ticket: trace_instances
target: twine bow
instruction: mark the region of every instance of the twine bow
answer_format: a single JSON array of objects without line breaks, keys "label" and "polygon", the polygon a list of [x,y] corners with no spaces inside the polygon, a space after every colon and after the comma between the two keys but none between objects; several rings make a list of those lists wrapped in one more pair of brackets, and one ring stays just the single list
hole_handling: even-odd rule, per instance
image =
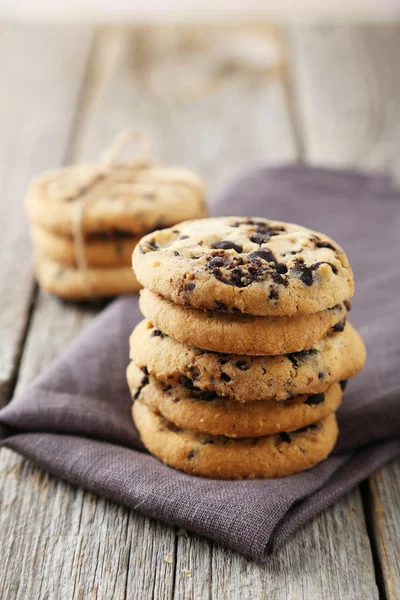
[{"label": "twine bow", "polygon": [[[134,161],[126,164],[132,169],[141,170],[147,168],[152,164],[151,153],[151,144],[149,138],[139,130],[126,129],[120,132],[112,142],[105,152],[101,155],[95,178],[100,180],[106,177],[107,172],[113,165],[117,164],[123,152],[130,144],[135,143],[139,144],[138,152],[139,158]],[[92,295],[92,287],[90,282],[88,265],[86,260],[85,251],[85,241],[82,226],[84,214],[88,207],[93,197],[83,195],[80,201],[76,202],[76,209],[73,213],[72,220],[72,232],[75,258],[78,268],[83,274],[84,283],[89,297]]]}]

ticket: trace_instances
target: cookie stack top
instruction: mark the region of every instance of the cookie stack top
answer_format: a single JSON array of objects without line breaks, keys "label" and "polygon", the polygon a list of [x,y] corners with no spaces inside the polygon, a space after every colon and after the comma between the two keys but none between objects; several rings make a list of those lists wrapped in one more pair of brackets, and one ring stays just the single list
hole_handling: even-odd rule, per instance
[{"label": "cookie stack top", "polygon": [[226,217],[184,222],[179,227],[158,232],[143,239],[133,255],[133,264],[138,277],[144,287],[178,304],[195,308],[264,316],[287,316],[313,313],[330,308],[350,298],[354,291],[353,273],[343,250],[327,236],[297,225],[262,219],[246,219],[238,217]]},{"label": "cookie stack top", "polygon": [[[33,182],[29,190],[26,204],[36,255],[36,272],[39,282],[44,288],[65,298],[81,299],[139,291],[140,285],[130,267],[132,251],[142,236],[155,229],[170,226],[184,218],[206,217],[205,191],[201,180],[191,171],[181,168],[159,165],[147,159],[128,163],[120,162],[115,155],[111,161],[108,153],[108,158],[96,164],[74,165],[46,173]],[[128,142],[136,140],[137,133],[127,130],[115,139],[117,152]]]},{"label": "cookie stack top", "polygon": [[257,218],[226,217],[189,221],[144,237],[133,252],[133,264],[139,280],[146,288],[141,292],[140,307],[146,319],[135,328],[130,341],[132,362],[128,368],[128,382],[134,398],[133,416],[144,443],[151,452],[168,464],[193,474],[222,478],[272,477],[291,474],[311,467],[327,456],[334,445],[338,431],[334,413],[340,405],[345,380],[355,375],[364,365],[365,349],[360,336],[346,321],[354,288],[352,271],[344,251],[327,236],[297,225]]}]

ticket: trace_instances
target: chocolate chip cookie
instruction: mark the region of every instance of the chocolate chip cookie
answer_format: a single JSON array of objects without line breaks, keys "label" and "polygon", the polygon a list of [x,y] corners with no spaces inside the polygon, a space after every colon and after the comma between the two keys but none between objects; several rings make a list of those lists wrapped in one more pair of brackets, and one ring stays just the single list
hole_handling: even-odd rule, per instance
[{"label": "chocolate chip cookie", "polygon": [[[93,267],[113,267],[130,266],[132,253],[140,238],[132,236],[130,233],[122,230],[116,230],[107,232],[99,232],[92,234],[87,234],[84,238],[83,251],[84,249],[84,258],[87,265]],[[56,234],[39,226],[31,226],[31,237],[36,247],[50,259],[56,262],[73,267],[77,266],[75,243],[71,236]]]},{"label": "chocolate chip cookie", "polygon": [[303,429],[293,432],[284,432],[274,435],[236,439],[223,436],[215,436],[178,428],[162,416],[157,414],[140,402],[135,401],[133,405],[133,418],[143,443],[150,452],[168,465],[191,474],[220,479],[247,479],[281,477],[309,469],[327,457],[335,445],[338,433],[336,418],[334,413]]},{"label": "chocolate chip cookie", "polygon": [[133,265],[138,279],[144,287],[182,306],[229,313],[236,312],[264,316],[285,316],[316,313],[341,303],[352,296],[354,288],[352,271],[345,253],[336,242],[324,235],[297,225],[258,218],[225,217],[191,221],[145,236],[135,249],[133,256]]},{"label": "chocolate chip cookie", "polygon": [[84,271],[52,261],[43,254],[37,253],[35,257],[35,266],[36,276],[42,288],[67,300],[86,300],[90,298],[98,298],[138,292],[140,285],[130,267],[100,268],[91,267]]},{"label": "chocolate chip cookie", "polygon": [[180,341],[202,349],[225,353],[256,355],[274,355],[307,350],[330,331],[339,331],[344,329],[347,311],[345,304],[341,303],[331,308],[311,314],[288,316],[254,316],[188,308],[172,302],[146,289],[141,292],[140,307],[143,314],[161,331]]},{"label": "chocolate chip cookie", "polygon": [[197,176],[188,170],[144,163],[142,167],[120,163],[105,166],[100,164],[84,165],[75,165],[46,173],[33,182],[27,195],[27,210],[30,221],[36,225],[62,235],[71,235],[77,204],[83,203],[85,207],[80,220],[80,227],[83,234],[113,231],[125,231],[136,237],[158,228],[168,227],[181,220],[206,216],[205,196],[203,184]]},{"label": "chocolate chip cookie", "polygon": [[366,357],[365,347],[361,337],[348,322],[344,331],[331,333],[319,341],[310,350],[275,356],[248,356],[210,352],[179,342],[164,334],[152,325],[150,321],[144,320],[137,325],[130,338],[131,358],[138,368],[154,376],[164,383],[173,385],[179,383],[221,396],[226,396],[237,401],[247,401],[268,400],[281,401],[300,394],[318,394],[322,392],[335,381],[346,380],[355,375],[363,368]]},{"label": "chocolate chip cookie", "polygon": [[228,398],[218,397],[215,392],[198,390],[189,380],[182,380],[181,384],[171,385],[158,381],[155,377],[146,375],[131,362],[126,373],[133,400],[139,400],[154,412],[163,416],[170,422],[181,428],[199,432],[236,438],[255,437],[298,430],[318,421],[337,410],[341,403],[342,391],[339,384],[335,383],[319,394],[300,395],[281,402],[262,400],[248,404],[237,402]]}]

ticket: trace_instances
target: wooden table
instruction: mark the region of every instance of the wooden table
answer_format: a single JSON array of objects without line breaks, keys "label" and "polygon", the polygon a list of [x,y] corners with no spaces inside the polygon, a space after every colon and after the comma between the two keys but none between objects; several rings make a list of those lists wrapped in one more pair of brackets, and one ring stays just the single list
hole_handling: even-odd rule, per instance
[{"label": "wooden table", "polygon": [[[84,325],[94,317],[95,309],[68,305],[38,290],[32,276],[30,243],[22,202],[29,180],[40,171],[75,161],[95,159],[112,137],[125,126],[138,126],[152,135],[160,158],[195,168],[206,178],[211,193],[242,168],[256,163],[273,164],[297,159],[307,163],[375,169],[400,175],[400,26],[323,25],[274,28],[262,23],[237,26],[154,26],[126,27],[0,25],[0,124],[1,145],[0,244],[0,400],[5,403],[63,351]],[[0,450],[0,599],[174,599],[387,599],[400,597],[400,462],[389,465],[299,531],[266,566],[257,565],[215,543],[156,522],[49,476],[7,449]]]}]

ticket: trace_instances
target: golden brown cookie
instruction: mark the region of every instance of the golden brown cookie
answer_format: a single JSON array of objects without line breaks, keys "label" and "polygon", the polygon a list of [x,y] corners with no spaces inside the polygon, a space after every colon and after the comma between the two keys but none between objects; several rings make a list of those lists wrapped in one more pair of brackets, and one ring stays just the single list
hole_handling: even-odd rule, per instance
[{"label": "golden brown cookie", "polygon": [[136,365],[165,383],[174,384],[182,382],[186,385],[198,387],[201,391],[210,391],[222,396],[226,396],[237,401],[284,400],[299,394],[319,394],[335,381],[346,380],[355,375],[363,368],[366,358],[365,346],[360,336],[348,321],[343,332],[334,332],[326,336],[314,345],[311,349],[285,355],[267,356],[248,356],[233,354],[223,354],[207,351],[179,342],[157,330],[150,321],[144,320],[137,325],[130,338],[130,356]]},{"label": "golden brown cookie", "polygon": [[278,402],[269,400],[261,400],[257,402],[243,403],[217,396],[214,392],[191,389],[179,384],[172,386],[161,382],[151,376],[147,376],[131,362],[127,370],[128,383],[133,397],[180,428],[199,432],[236,438],[255,437],[298,430],[318,421],[336,411],[341,403],[342,391],[339,383],[334,383],[324,392],[312,395],[299,395],[289,400]]},{"label": "golden brown cookie", "polygon": [[180,220],[206,216],[205,196],[203,185],[200,179],[190,171],[184,169],[143,163],[139,169],[137,164],[112,164],[107,166],[99,164],[75,165],[46,173],[33,182],[27,195],[27,210],[30,220],[36,225],[62,235],[70,235],[73,231],[78,212],[83,204],[84,209],[79,219],[83,234],[110,231],[138,236],[158,228],[170,226]]},{"label": "golden brown cookie", "polygon": [[49,259],[43,254],[35,254],[35,268],[37,280],[42,288],[65,299],[72,300],[85,300],[91,298],[98,298],[138,292],[140,285],[130,267],[110,268],[89,268],[84,271],[63,265]]},{"label": "golden brown cookie", "polygon": [[220,479],[248,479],[282,477],[309,469],[327,457],[335,445],[338,433],[336,418],[333,414],[304,429],[290,433],[284,432],[274,435],[252,438],[234,439],[222,436],[216,436],[180,429],[161,416],[156,414],[141,402],[135,401],[133,405],[133,418],[143,443],[152,454],[168,465],[191,474]]},{"label": "golden brown cookie", "polygon": [[[113,234],[104,234],[98,233],[85,236],[84,241],[84,258],[87,266],[100,267],[113,267],[130,266],[132,253],[136,245],[140,238],[134,237],[130,235],[122,235],[117,232]],[[31,232],[32,240],[37,248],[52,260],[70,266],[77,266],[77,260],[75,243],[73,237],[64,235],[57,234],[38,226],[31,226]]]},{"label": "golden brown cookie", "polygon": [[342,303],[330,309],[326,309],[317,313],[304,315],[295,315],[290,317],[254,316],[213,311],[204,311],[197,309],[190,309],[174,303],[146,289],[140,293],[140,308],[145,317],[151,321],[158,329],[177,340],[207,350],[224,353],[255,355],[273,355],[290,353],[309,349],[332,329],[343,330],[347,311],[345,305]]},{"label": "golden brown cookie", "polygon": [[316,313],[341,303],[352,296],[354,288],[353,275],[346,255],[338,245],[326,236],[297,225],[258,218],[222,217],[187,222],[145,236],[134,250],[133,265],[138,278],[144,287],[180,305],[206,310],[237,311],[248,314],[282,316]]}]

